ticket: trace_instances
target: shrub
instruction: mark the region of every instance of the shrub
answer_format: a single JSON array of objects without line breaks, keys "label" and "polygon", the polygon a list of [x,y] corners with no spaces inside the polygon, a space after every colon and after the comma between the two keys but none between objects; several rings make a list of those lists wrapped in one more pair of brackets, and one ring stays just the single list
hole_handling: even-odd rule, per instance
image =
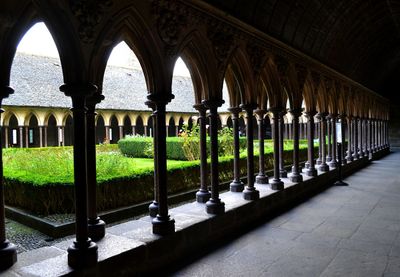
[{"label": "shrub", "polygon": [[153,148],[152,147],[153,142],[153,138],[149,137],[131,136],[127,136],[123,139],[118,140],[118,146],[121,152],[125,155],[129,157],[148,158],[153,157],[153,156],[152,148],[149,154],[149,147]]}]

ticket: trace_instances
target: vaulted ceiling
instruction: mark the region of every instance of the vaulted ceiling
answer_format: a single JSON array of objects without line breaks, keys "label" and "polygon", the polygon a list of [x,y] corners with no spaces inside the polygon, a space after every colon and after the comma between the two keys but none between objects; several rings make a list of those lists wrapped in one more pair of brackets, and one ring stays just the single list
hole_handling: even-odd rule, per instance
[{"label": "vaulted ceiling", "polygon": [[368,87],[387,97],[393,98],[393,96],[400,95],[400,0],[202,0],[233,16],[309,55]]}]

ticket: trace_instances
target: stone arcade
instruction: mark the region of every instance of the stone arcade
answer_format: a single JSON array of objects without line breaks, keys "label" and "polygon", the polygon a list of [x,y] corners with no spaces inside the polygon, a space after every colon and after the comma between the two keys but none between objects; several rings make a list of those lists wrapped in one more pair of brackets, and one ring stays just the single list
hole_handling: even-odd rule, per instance
[{"label": "stone arcade", "polygon": [[[16,47],[24,34],[35,22],[43,21],[50,30],[59,50],[64,84],[59,84],[61,93],[72,100],[71,105],[74,155],[74,180],[76,192],[76,239],[68,248],[68,270],[90,270],[99,266],[98,255],[101,251],[96,243],[107,233],[104,222],[98,217],[94,207],[96,191],[94,146],[95,142],[94,112],[102,99],[103,78],[108,56],[113,46],[123,40],[133,49],[143,69],[148,93],[146,104],[152,111],[154,138],[156,195],[153,204],[152,233],[166,239],[165,244],[178,230],[179,220],[172,217],[167,203],[166,130],[166,111],[171,100],[181,96],[172,94],[171,87],[173,68],[177,58],[181,57],[188,67],[193,81],[195,105],[198,115],[201,133],[201,184],[196,201],[203,203],[204,212],[214,216],[210,217],[213,222],[226,219],[228,207],[219,192],[218,151],[218,121],[220,109],[224,102],[222,90],[225,78],[228,87],[229,99],[228,107],[231,114],[235,140],[235,162],[238,158],[238,113],[245,113],[248,158],[247,171],[247,185],[241,182],[236,162],[232,169],[235,173],[230,194],[239,194],[255,208],[262,200],[261,193],[268,185],[268,190],[279,191],[285,190],[284,178],[288,175],[291,183],[302,183],[303,179],[314,180],[329,175],[337,166],[337,154],[344,163],[355,164],[389,151],[388,129],[389,113],[389,101],[351,78],[338,72],[317,60],[269,36],[253,22],[242,21],[206,3],[211,1],[114,1],[110,0],[92,1],[73,0],[69,1],[41,0],[6,1],[0,5],[0,99],[4,101],[15,91],[10,86],[10,73]],[[260,148],[263,144],[264,118],[270,118],[274,148],[273,176],[266,176],[263,166],[263,151],[258,162],[259,174],[255,176],[253,162],[253,132],[259,127]],[[4,269],[12,266],[17,260],[16,248],[7,240],[5,230],[3,187],[0,183],[0,267]],[[286,172],[282,162],[282,139],[285,127],[293,140],[293,164],[291,172]],[[309,145],[306,169],[302,172],[299,166],[299,144],[300,132],[307,135]],[[205,125],[209,125],[211,152],[211,190],[208,192],[205,145]],[[337,122],[341,123],[341,141],[349,141],[345,148],[338,154],[336,147]],[[313,148],[315,132],[321,146],[315,162]],[[134,272],[134,268],[129,268],[130,262],[121,258],[119,266],[124,265],[128,272]],[[307,132],[299,125],[303,118],[307,118]],[[252,124],[256,115],[258,126]],[[164,265],[161,261],[153,267]]]}]

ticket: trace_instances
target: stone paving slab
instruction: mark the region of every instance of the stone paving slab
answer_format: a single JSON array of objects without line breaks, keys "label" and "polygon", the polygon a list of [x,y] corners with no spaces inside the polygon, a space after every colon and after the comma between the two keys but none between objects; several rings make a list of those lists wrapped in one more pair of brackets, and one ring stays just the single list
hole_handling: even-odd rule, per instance
[{"label": "stone paving slab", "polygon": [[[349,187],[332,187],[293,209],[259,226],[226,245],[190,264],[185,265],[170,275],[175,276],[308,276],[400,276],[400,183],[398,169],[400,162],[400,152],[394,152],[381,160],[372,162],[372,164],[345,179]],[[234,253],[233,264],[231,256],[225,256],[225,249],[229,249],[229,253]]]}]

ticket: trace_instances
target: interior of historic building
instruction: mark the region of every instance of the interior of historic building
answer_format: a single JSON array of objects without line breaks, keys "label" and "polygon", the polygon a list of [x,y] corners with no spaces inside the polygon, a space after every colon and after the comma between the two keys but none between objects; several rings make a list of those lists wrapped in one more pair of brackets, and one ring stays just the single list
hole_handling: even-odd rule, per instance
[{"label": "interior of historic building", "polygon": [[[11,276],[144,276],[152,274],[186,276],[398,276],[400,272],[400,185],[398,181],[400,134],[399,76],[400,72],[400,1],[250,0],[143,0],[3,0],[0,9],[0,68],[1,148],[38,147],[73,145],[75,231],[73,236],[55,244],[21,252],[8,237],[5,196],[7,189],[3,182],[3,161],[0,164],[0,275]],[[128,221],[109,225],[97,209],[96,143],[115,143],[127,134],[153,137],[154,168],[153,181],[147,185],[154,188],[154,199],[142,217],[132,216]],[[191,199],[180,205],[171,205],[166,146],[167,137],[178,136],[183,124],[199,125],[200,166],[198,177],[199,184]],[[56,45],[59,60],[27,57],[17,52],[18,45],[30,29],[39,22],[44,23]],[[221,183],[222,171],[219,156],[219,129],[226,126],[233,129],[233,160],[229,167],[233,177],[229,183]],[[107,67],[113,48],[124,42],[137,58],[136,69]],[[246,137],[246,159],[245,172],[239,168],[239,137]],[[174,68],[180,58],[187,67],[190,77],[175,77]],[[283,139],[289,139],[293,148],[289,164],[284,164]],[[267,158],[264,146],[265,139],[272,139],[271,170],[266,170]],[[301,152],[299,140],[306,140],[307,149]],[[32,89],[36,83],[42,90]],[[259,153],[255,155],[256,139]]]}]

